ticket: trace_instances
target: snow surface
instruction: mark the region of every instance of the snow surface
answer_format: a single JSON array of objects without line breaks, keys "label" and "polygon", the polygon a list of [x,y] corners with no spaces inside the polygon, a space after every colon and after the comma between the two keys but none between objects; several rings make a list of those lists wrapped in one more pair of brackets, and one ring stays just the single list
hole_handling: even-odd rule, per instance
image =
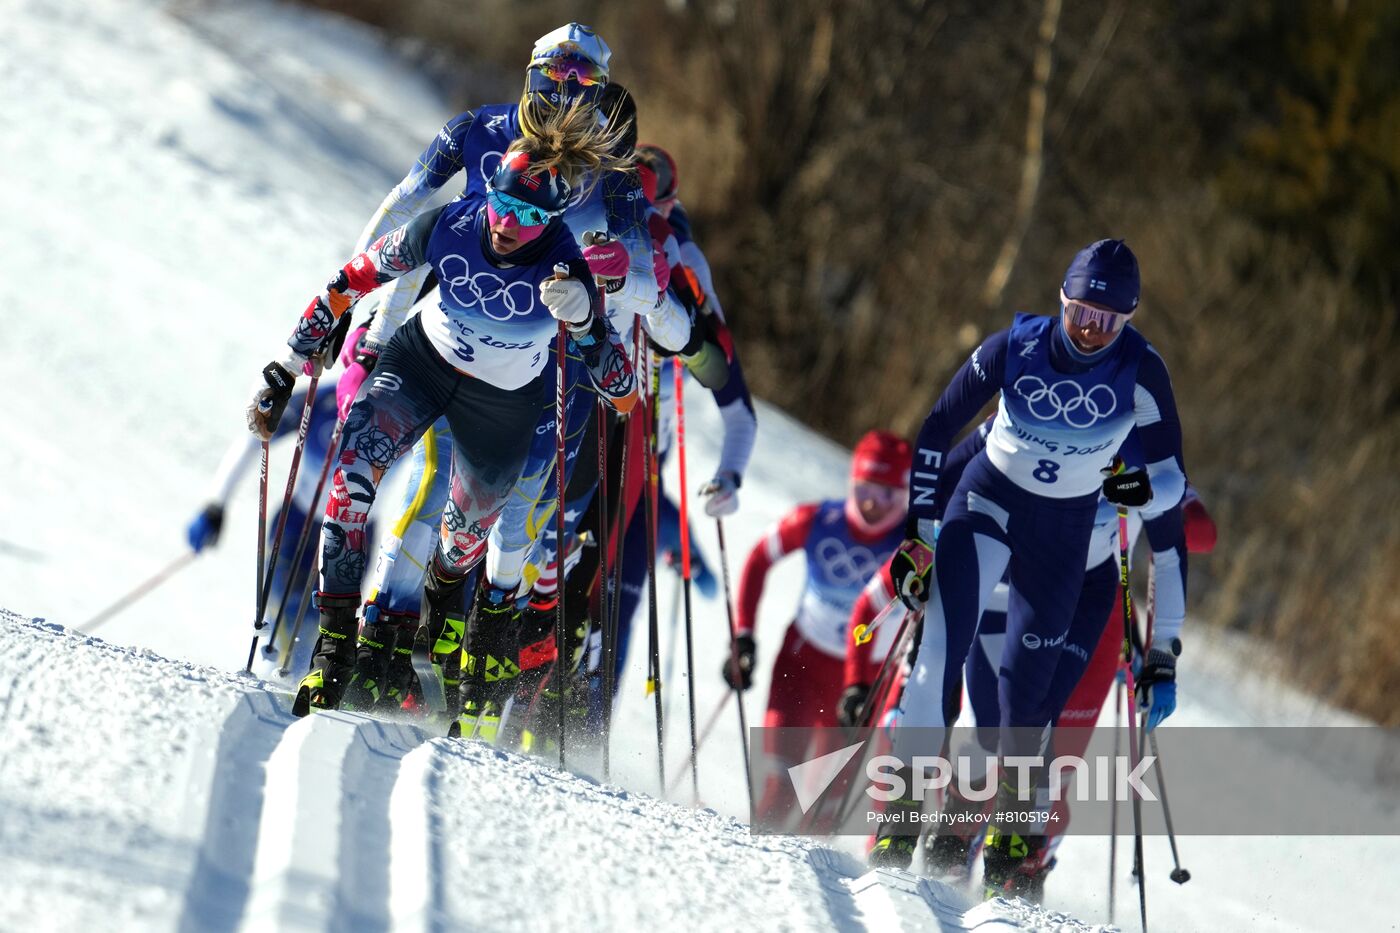
[{"label": "snow surface", "polygon": [[[1076,928],[1069,918],[998,902],[966,912],[962,894],[897,873],[861,874],[853,839],[838,853],[803,840],[748,836],[737,718],[731,704],[699,756],[702,810],[657,801],[654,725],[644,690],[645,637],[637,636],[622,691],[611,786],[559,773],[531,760],[346,714],[293,722],[282,696],[241,674],[253,611],[255,476],[240,484],[219,545],[89,638],[75,633],[104,606],[184,552],[183,525],[203,506],[222,448],[241,432],[246,390],[310,296],[342,262],[366,218],[452,109],[369,28],[299,8],[253,3],[3,0],[0,20],[0,217],[9,268],[29,273],[3,304],[12,427],[0,486],[0,768],[0,929],[149,929],[626,927],[669,922],[693,929],[859,929],[876,926]],[[1166,840],[1148,840],[1149,905],[1156,929],[1379,929],[1392,923],[1376,902],[1374,880],[1400,857],[1396,839],[1192,839],[1181,842],[1194,881],[1180,889],[1165,880]],[[763,406],[757,454],[742,493],[743,511],[726,525],[735,574],[749,548],[794,502],[842,495],[847,452]],[[1253,675],[1255,648],[1196,638],[1183,661],[1181,725],[1351,721]],[[1070,838],[1047,888],[1051,908],[1106,920],[1104,840]],[[760,723],[769,664],[802,582],[798,561],[774,569],[761,612],[759,678],[747,697],[749,722]],[[728,647],[722,602],[697,601],[695,699],[702,723],[726,695],[718,671]],[[695,394],[689,406],[692,483],[706,479],[717,458],[715,408]],[[680,663],[668,684],[667,775],[685,766],[687,681]],[[677,645],[668,579],[661,588],[663,665]],[[1134,897],[1122,862],[1119,922],[1133,926]],[[714,528],[700,527],[698,546],[717,567]],[[273,490],[288,466],[286,450],[273,452]]]}]

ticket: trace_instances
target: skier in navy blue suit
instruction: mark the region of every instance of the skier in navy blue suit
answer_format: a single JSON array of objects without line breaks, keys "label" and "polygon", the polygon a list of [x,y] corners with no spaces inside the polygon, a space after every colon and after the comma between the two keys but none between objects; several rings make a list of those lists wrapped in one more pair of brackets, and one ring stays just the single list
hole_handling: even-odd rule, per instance
[{"label": "skier in navy blue suit", "polygon": [[[1075,255],[1062,284],[1058,317],[1017,314],[1011,327],[987,338],[961,367],[928,416],[916,442],[906,536],[890,565],[894,592],[912,608],[928,607],[918,652],[899,710],[899,727],[949,727],[959,706],[962,668],[992,590],[1005,573],[1009,581],[1008,634],[1001,684],[1001,755],[1037,754],[1039,743],[1026,737],[1050,723],[1051,682],[1080,594],[1100,490],[1113,505],[1162,511],[1179,501],[1185,488],[1180,426],[1165,362],[1129,321],[1138,306],[1140,282],[1137,260],[1125,242],[1110,239],[1096,242]],[[1001,400],[984,450],[971,460],[951,494],[941,527],[935,532],[942,469],[953,438],[999,393]],[[985,871],[989,882],[1007,878],[1044,844],[1044,838],[1024,831],[1004,831],[988,840]],[[870,855],[875,863],[908,865],[916,840],[887,820]],[[1146,466],[1113,473],[1108,468],[1132,428],[1137,427]],[[1015,771],[1004,774],[999,791],[1024,810],[1022,788],[1014,785]]]}]

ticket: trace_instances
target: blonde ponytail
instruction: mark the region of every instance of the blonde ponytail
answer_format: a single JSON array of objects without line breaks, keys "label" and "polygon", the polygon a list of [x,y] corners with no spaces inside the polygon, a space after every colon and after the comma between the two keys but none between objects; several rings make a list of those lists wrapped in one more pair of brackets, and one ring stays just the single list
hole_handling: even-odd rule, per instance
[{"label": "blonde ponytail", "polygon": [[635,162],[633,153],[618,155],[631,121],[619,125],[613,119],[600,126],[596,107],[576,99],[568,107],[552,108],[542,115],[533,107],[520,106],[519,121],[522,135],[508,147],[507,153],[524,152],[530,156],[530,174],[542,173],[554,168],[576,192],[583,186],[582,196],[586,197],[605,172],[624,172],[632,169]]}]

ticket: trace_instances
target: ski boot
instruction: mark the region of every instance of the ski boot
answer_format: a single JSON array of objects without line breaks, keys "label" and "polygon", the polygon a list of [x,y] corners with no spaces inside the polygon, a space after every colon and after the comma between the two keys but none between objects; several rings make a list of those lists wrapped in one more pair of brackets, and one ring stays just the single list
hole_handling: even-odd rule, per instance
[{"label": "ski boot", "polygon": [[370,711],[378,706],[386,693],[389,668],[399,634],[399,626],[391,621],[382,621],[376,607],[371,606],[366,609],[364,624],[360,628],[352,676],[342,699],[342,708],[354,711]]},{"label": "ski boot", "polygon": [[[989,825],[983,854],[984,868],[984,897],[1022,897],[1037,903],[1042,899],[1045,878],[1049,868],[1046,838],[1043,834],[1045,824],[1028,821],[1009,822]],[[1034,808],[1032,802],[1019,800],[1015,788],[1002,781],[994,806],[999,814]]]},{"label": "ski boot", "polygon": [[[868,854],[868,863],[873,867],[908,868],[918,847],[920,831],[919,815],[922,809],[922,802],[909,797],[900,797],[886,803],[875,841]],[[914,785],[912,768],[900,768],[898,773],[904,780],[904,786],[911,789]]]},{"label": "ski boot", "polygon": [[466,578],[440,575],[435,557],[431,562],[424,590],[419,624],[412,643],[411,656],[412,666],[418,680],[423,701],[430,714],[452,716],[460,707],[460,673],[461,647],[465,639],[467,623],[463,608]]},{"label": "ski boot", "polygon": [[925,836],[923,848],[924,873],[931,878],[965,884],[971,877],[970,863],[973,847],[984,832],[985,824],[978,819],[984,811],[984,802],[972,802],[950,789],[936,829]]},{"label": "ski boot", "polygon": [[317,598],[320,614],[319,635],[315,646],[310,670],[300,681],[292,710],[294,716],[305,716],[313,709],[335,709],[339,707],[344,692],[353,672],[355,660],[355,642],[359,596],[332,596],[318,593]]},{"label": "ski boot", "polygon": [[421,694],[412,665],[412,646],[417,627],[417,619],[393,618],[396,629],[396,637],[386,674],[385,687],[379,699],[378,711],[391,712],[403,711],[412,713],[421,706]]},{"label": "ski boot", "polygon": [[504,705],[509,698],[519,673],[519,637],[520,613],[515,604],[513,592],[485,583],[478,591],[466,645],[461,652],[462,688],[462,705],[460,715],[448,732],[451,737],[479,738],[494,744],[499,733]]}]

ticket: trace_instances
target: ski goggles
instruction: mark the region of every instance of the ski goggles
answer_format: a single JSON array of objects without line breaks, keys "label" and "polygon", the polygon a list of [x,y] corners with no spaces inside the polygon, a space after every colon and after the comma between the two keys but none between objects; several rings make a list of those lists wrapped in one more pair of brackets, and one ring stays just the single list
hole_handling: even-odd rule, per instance
[{"label": "ski goggles", "polygon": [[538,207],[518,198],[495,189],[489,189],[487,193],[487,203],[498,216],[512,215],[521,226],[537,226],[549,223],[552,218],[561,215],[563,211],[551,211]]},{"label": "ski goggles", "polygon": [[1088,328],[1091,324],[1096,325],[1101,333],[1115,334],[1122,330],[1133,316],[1134,312],[1123,313],[1099,307],[1077,300],[1069,299],[1061,288],[1060,295],[1063,311],[1067,321],[1077,328],[1083,329]]},{"label": "ski goggles", "polygon": [[907,488],[890,486],[885,484],[858,480],[853,483],[851,494],[856,501],[871,501],[885,508],[891,507],[903,501],[907,497],[908,492]]},{"label": "ski goggles", "polygon": [[583,86],[604,85],[608,83],[609,75],[608,68],[589,59],[581,57],[567,56],[546,58],[532,62],[530,67],[538,70],[540,74],[555,82],[561,82],[572,80]]}]

